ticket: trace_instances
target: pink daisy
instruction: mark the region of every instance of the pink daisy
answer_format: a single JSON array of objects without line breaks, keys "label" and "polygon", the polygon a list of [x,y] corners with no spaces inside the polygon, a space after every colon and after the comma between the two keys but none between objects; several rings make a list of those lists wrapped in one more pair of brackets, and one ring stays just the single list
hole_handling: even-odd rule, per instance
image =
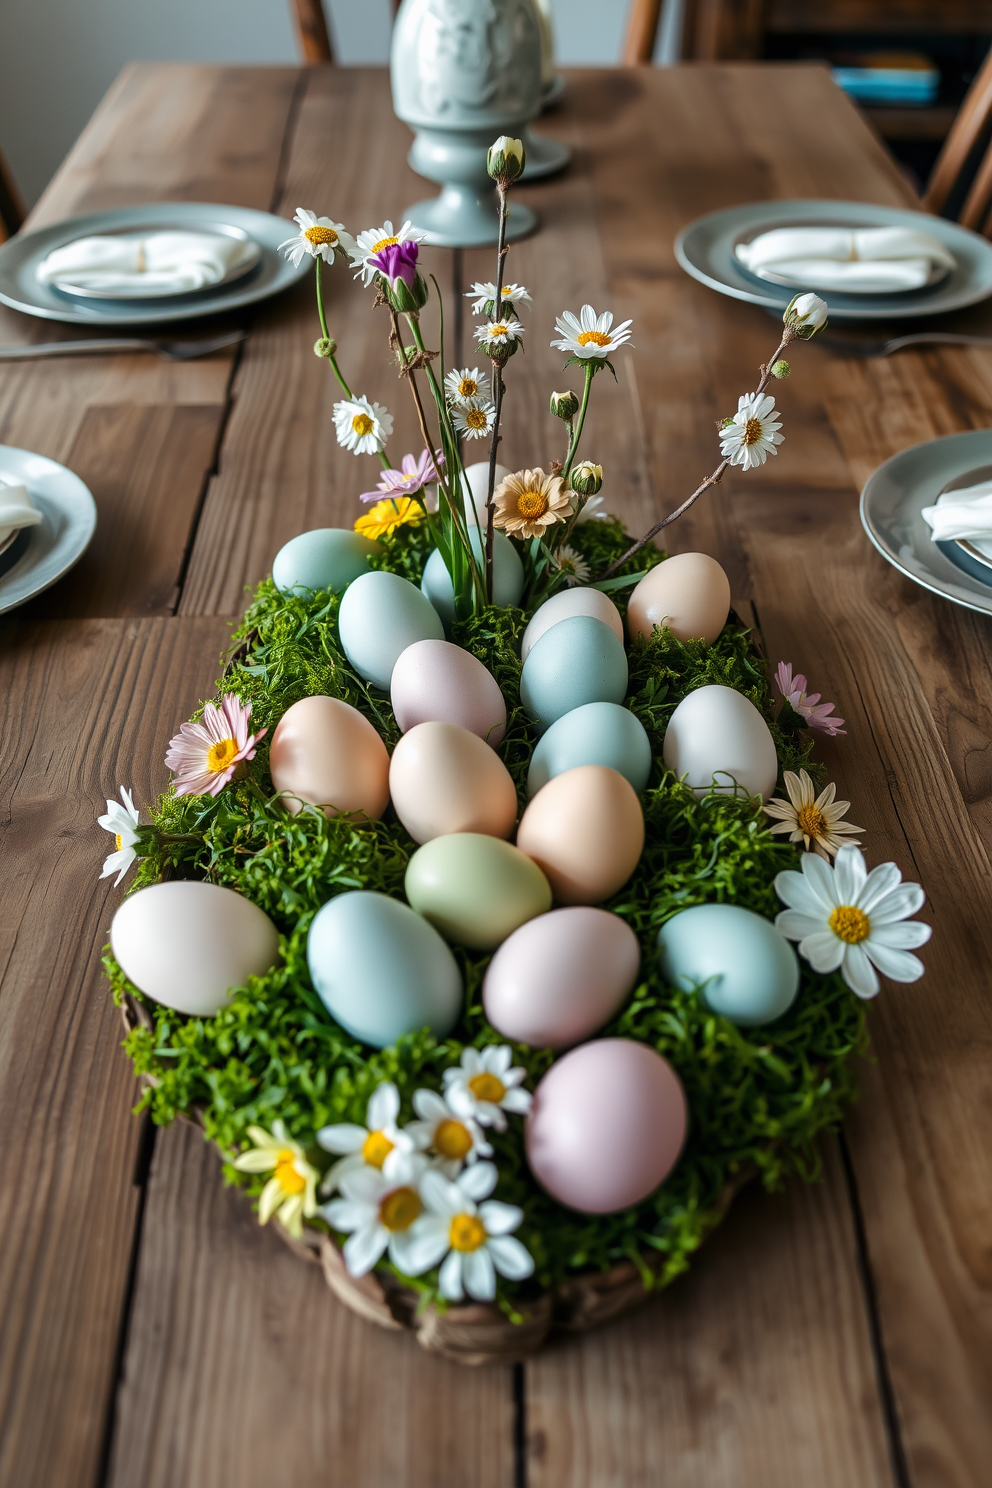
[{"label": "pink daisy", "polygon": [[361,493],[360,500],[367,503],[380,500],[384,497],[412,496],[426,485],[437,480],[435,460],[425,448],[417,459],[412,453],[403,457],[400,470],[387,469],[382,472],[377,488],[373,491]]},{"label": "pink daisy", "polygon": [[185,722],[170,742],[165,759],[166,765],[175,772],[175,795],[217,795],[234,777],[238,764],[253,759],[256,745],[268,730],[263,728],[256,734],[249,734],[248,727],[252,703],[242,705],[234,694],[226,694],[219,707],[207,702],[201,722]]},{"label": "pink daisy", "polygon": [[807,678],[803,674],[793,675],[791,663],[779,662],[775,676],[776,684],[780,692],[796,713],[803,717],[811,728],[822,730],[830,736],[846,734],[842,726],[845,719],[832,715],[835,704],[820,702],[820,693],[807,693]]}]

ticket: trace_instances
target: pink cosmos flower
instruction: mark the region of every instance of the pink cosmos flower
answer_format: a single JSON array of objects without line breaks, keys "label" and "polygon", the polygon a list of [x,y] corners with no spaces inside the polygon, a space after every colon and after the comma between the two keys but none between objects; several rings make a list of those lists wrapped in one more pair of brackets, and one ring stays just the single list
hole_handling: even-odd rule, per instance
[{"label": "pink cosmos flower", "polygon": [[[361,493],[360,500],[366,503],[379,501],[384,497],[412,496],[426,485],[438,480],[435,460],[425,448],[418,459],[409,453],[402,458],[401,469],[387,469],[382,472],[377,488],[369,492]],[[436,461],[442,461],[439,454]]]},{"label": "pink cosmos flower", "polygon": [[175,772],[175,795],[218,795],[234,776],[239,763],[254,758],[255,747],[268,730],[264,728],[254,735],[248,731],[252,703],[242,705],[234,694],[225,694],[219,708],[210,702],[206,703],[202,722],[185,722],[170,742],[165,759],[166,765]]},{"label": "pink cosmos flower", "polygon": [[846,734],[842,726],[845,719],[832,715],[835,704],[820,702],[820,693],[807,693],[807,678],[803,674],[793,675],[791,663],[779,662],[774,679],[779,691],[796,713],[803,717],[811,728],[822,730],[830,736]]}]

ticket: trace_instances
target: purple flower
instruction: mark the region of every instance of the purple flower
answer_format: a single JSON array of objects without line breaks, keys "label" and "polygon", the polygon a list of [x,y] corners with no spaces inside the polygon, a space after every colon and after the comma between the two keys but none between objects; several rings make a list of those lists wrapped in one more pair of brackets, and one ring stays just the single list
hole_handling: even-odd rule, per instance
[{"label": "purple flower", "polygon": [[360,494],[360,500],[366,503],[379,501],[385,496],[412,496],[428,484],[438,480],[435,459],[440,463],[442,459],[439,452],[434,459],[425,448],[418,459],[412,454],[407,454],[402,458],[401,469],[387,469],[383,471],[377,489]]},{"label": "purple flower", "polygon": [[846,721],[842,718],[833,715],[834,703],[820,703],[820,693],[807,693],[807,680],[804,674],[793,675],[791,663],[779,662],[775,676],[776,684],[783,697],[797,714],[805,719],[809,727],[822,730],[830,736],[847,734],[841,726]]},{"label": "purple flower", "polygon": [[395,288],[400,279],[413,291],[417,274],[417,265],[419,246],[417,242],[408,240],[388,245],[379,252],[369,257],[367,261],[368,265],[376,269],[388,282],[391,289]]},{"label": "purple flower", "polygon": [[254,759],[256,745],[267,732],[265,728],[254,734],[249,733],[248,725],[251,713],[251,702],[242,705],[234,694],[225,694],[219,707],[209,702],[205,705],[202,723],[185,722],[170,742],[165,763],[175,774],[175,795],[217,795],[234,778],[240,762]]}]

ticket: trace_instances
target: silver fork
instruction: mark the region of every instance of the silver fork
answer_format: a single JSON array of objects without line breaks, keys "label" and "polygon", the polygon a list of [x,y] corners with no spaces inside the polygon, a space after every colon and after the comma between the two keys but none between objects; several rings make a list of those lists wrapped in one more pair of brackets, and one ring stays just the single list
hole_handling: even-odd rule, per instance
[{"label": "silver fork", "polygon": [[908,347],[927,344],[992,347],[992,336],[937,331],[911,333],[884,341],[859,341],[830,336],[819,338],[820,344],[842,355],[854,358],[868,359],[885,357]]},{"label": "silver fork", "polygon": [[247,331],[236,330],[211,338],[203,338],[186,341],[156,341],[152,339],[112,337],[21,345],[0,345],[0,360],[20,360],[53,357],[131,352],[152,352],[169,361],[184,361],[199,358],[241,342],[246,338]]}]

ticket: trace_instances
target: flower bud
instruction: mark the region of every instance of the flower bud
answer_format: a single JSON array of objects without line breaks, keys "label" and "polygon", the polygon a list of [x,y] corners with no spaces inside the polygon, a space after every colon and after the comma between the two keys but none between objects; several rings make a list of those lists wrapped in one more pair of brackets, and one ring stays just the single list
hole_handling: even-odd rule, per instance
[{"label": "flower bud", "polygon": [[571,471],[569,482],[572,489],[579,495],[585,497],[596,495],[601,489],[603,482],[603,471],[601,466],[588,461],[583,461]]},{"label": "flower bud", "polygon": [[488,173],[503,189],[522,174],[526,161],[526,152],[521,140],[501,135],[489,149],[487,160]]},{"label": "flower bud", "polygon": [[771,375],[778,380],[782,380],[789,376],[791,371],[790,364],[785,359],[780,359],[774,363],[770,369]]},{"label": "flower bud", "polygon": [[313,348],[315,356],[324,359],[329,359],[335,355],[337,348],[337,344],[332,338],[320,338],[314,344]]},{"label": "flower bud", "polygon": [[803,339],[809,339],[827,324],[828,310],[827,302],[810,291],[793,297],[783,315],[784,324],[794,335]]},{"label": "flower bud", "polygon": [[498,367],[503,367],[517,350],[521,343],[517,340],[506,339],[492,341],[486,340],[478,343],[478,350],[486,356]]},{"label": "flower bud", "polygon": [[564,421],[571,421],[575,416],[579,407],[579,398],[575,392],[568,390],[563,392],[552,392],[550,400],[550,410],[553,415]]}]

